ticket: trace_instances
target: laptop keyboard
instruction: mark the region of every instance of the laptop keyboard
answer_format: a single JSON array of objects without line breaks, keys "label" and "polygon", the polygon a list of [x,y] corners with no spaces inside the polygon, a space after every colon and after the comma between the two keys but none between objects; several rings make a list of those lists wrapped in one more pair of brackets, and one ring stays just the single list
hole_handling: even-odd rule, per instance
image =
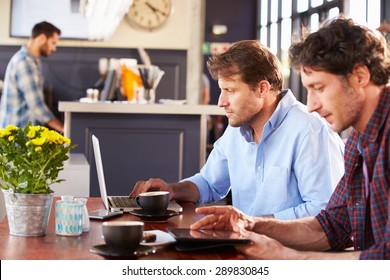
[{"label": "laptop keyboard", "polygon": [[113,196],[115,197],[111,197],[111,200],[115,207],[119,207],[124,208],[126,207],[139,208],[139,207],[136,202],[134,198],[126,197],[117,197]]}]

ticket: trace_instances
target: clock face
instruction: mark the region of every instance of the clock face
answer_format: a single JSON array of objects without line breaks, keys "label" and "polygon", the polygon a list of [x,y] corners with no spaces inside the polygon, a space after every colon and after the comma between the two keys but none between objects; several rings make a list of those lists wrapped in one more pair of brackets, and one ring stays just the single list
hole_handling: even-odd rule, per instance
[{"label": "clock face", "polygon": [[173,13],[173,0],[134,0],[132,5],[127,15],[127,17],[131,24],[139,28],[152,31],[153,30],[159,28],[164,25]]}]

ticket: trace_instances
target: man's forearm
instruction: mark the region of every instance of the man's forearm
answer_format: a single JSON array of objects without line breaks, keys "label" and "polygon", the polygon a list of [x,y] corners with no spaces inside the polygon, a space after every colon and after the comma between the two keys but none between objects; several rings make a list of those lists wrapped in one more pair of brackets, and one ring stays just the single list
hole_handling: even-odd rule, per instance
[{"label": "man's forearm", "polygon": [[47,124],[50,128],[57,130],[58,132],[63,133],[64,131],[64,127],[62,123],[58,119],[54,118],[50,120]]},{"label": "man's forearm", "polygon": [[174,193],[174,194],[172,198],[173,199],[180,201],[189,201],[195,203],[199,201],[199,191],[197,187],[194,183],[188,181],[184,181],[182,182],[181,182],[170,184]]},{"label": "man's forearm", "polygon": [[358,260],[362,251],[356,251],[334,252],[324,252],[304,251],[300,251],[285,247],[278,250],[278,255],[277,259],[294,260]]},{"label": "man's forearm", "polygon": [[282,221],[277,219],[260,217],[255,217],[251,225],[251,230],[258,233],[266,235],[277,240],[286,246],[297,249],[302,250],[324,251],[330,249],[330,247],[326,236],[319,223],[315,217],[310,217],[286,221]]}]

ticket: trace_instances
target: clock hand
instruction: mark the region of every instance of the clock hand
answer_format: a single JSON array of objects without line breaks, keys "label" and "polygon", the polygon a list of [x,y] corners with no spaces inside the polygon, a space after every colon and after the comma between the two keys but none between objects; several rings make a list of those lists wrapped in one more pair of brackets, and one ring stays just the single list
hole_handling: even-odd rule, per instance
[{"label": "clock hand", "polygon": [[145,5],[149,7],[154,13],[157,12],[158,12],[164,16],[168,15],[163,11],[162,11],[159,9],[158,9],[150,4],[149,2],[145,2]]}]

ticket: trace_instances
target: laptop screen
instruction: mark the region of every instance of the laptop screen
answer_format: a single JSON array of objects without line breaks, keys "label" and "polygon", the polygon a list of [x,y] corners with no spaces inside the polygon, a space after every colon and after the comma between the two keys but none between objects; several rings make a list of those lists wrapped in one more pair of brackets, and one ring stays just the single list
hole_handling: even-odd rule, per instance
[{"label": "laptop screen", "polygon": [[92,135],[92,141],[95,159],[98,179],[101,197],[106,208],[107,209],[109,210],[109,206],[107,194],[105,181],[103,167],[101,154],[99,140],[95,135]]}]

